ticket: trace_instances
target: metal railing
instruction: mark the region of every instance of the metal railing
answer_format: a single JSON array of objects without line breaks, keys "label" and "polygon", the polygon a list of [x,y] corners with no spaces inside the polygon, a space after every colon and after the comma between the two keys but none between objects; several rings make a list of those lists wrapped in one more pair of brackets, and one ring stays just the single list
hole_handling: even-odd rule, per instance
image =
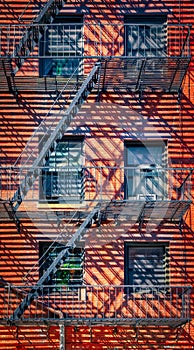
[{"label": "metal railing", "polygon": [[[24,312],[21,322],[32,323],[48,321],[56,323],[63,321],[67,324],[114,324],[115,321],[117,324],[146,325],[167,325],[176,326],[190,321],[190,286],[144,285],[139,286],[125,285],[79,285],[75,286],[55,285],[43,286],[34,287],[36,297],[32,303]],[[9,285],[1,287],[1,293],[4,303],[1,314],[1,322],[5,321],[9,321],[15,310],[29,291],[30,287],[16,286]],[[11,320],[17,323],[18,319]]]},{"label": "metal railing", "polygon": [[148,57],[186,57],[190,56],[190,30],[191,26],[188,24],[173,24],[169,23],[162,26],[155,25],[125,24],[92,23],[80,24],[34,24],[28,25],[20,24],[0,25],[0,56],[22,57],[51,58],[63,58],[67,59],[73,57],[97,58],[101,57],[122,56],[137,58]]},{"label": "metal railing", "polygon": [[[20,187],[18,194],[22,195],[23,190],[25,193],[25,179],[28,183],[26,185],[29,189],[25,197],[26,201],[69,203],[82,202],[95,202],[103,201],[108,202],[114,200],[149,201],[192,201],[192,169],[180,168],[145,167],[108,167],[104,166],[98,167],[80,167],[76,168],[68,167],[39,167],[33,168],[23,167],[0,167],[0,198],[3,200],[11,200],[14,193]],[[28,177],[29,173],[34,182],[29,187]]]}]

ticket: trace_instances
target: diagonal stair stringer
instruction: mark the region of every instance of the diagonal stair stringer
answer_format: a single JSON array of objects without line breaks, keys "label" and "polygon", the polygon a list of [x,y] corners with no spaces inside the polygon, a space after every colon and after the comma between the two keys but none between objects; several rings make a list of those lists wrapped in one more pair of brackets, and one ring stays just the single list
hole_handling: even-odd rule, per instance
[{"label": "diagonal stair stringer", "polygon": [[63,260],[69,256],[69,249],[71,248],[75,248],[77,244],[83,237],[88,227],[90,227],[92,220],[96,218],[96,217],[99,213],[100,209],[100,204],[97,204],[95,208],[88,214],[84,221],[79,228],[73,235],[69,240],[65,246],[65,248],[60,252],[52,263],[49,267],[44,273],[35,286],[33,286],[29,292],[25,297],[21,303],[16,309],[9,319],[9,323],[13,324],[20,320],[23,314],[28,308],[33,301],[39,294],[44,283],[48,278],[51,274],[53,271],[54,273],[57,268],[58,264],[60,264],[61,260]]},{"label": "diagonal stair stringer", "polygon": [[[77,93],[73,99],[70,105],[61,117],[60,121],[59,121],[54,130],[50,127],[44,130],[44,135],[48,134],[48,138],[45,142],[37,157],[34,158],[33,152],[29,153],[28,157],[22,165],[21,170],[22,172],[22,168],[28,167],[26,174],[20,184],[20,185],[14,194],[11,200],[13,208],[16,212],[19,207],[28,191],[32,186],[39,173],[39,167],[44,164],[45,158],[49,156],[49,153],[55,149],[56,145],[56,140],[61,138],[69,126],[71,122],[78,112],[97,82],[99,77],[99,73],[100,63],[96,63],[81,86]],[[21,157],[18,158],[21,159]]]}]

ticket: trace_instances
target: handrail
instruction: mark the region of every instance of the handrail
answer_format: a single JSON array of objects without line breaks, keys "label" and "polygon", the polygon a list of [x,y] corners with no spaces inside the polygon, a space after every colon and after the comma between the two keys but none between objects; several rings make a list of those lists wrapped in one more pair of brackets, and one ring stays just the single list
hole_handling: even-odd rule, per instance
[{"label": "handrail", "polygon": [[[26,23],[24,24],[20,23],[0,24],[0,27],[24,27],[38,27],[36,26],[45,27],[52,26],[71,25],[75,26],[75,25],[79,26],[90,25],[94,25],[99,27],[102,26],[109,26],[114,27],[123,26],[121,27],[127,26],[131,26],[133,27],[137,25],[133,23],[134,24],[129,23],[117,22],[112,21],[111,23],[109,22],[91,21],[89,22],[79,23],[75,22],[67,23],[51,23],[45,24],[31,23],[33,24]],[[188,22],[184,23],[174,23],[168,22],[167,25],[167,27],[192,27],[192,24]],[[157,24],[153,24],[154,28],[155,27],[161,26]],[[138,23],[137,26],[139,25]]]},{"label": "handrail", "polygon": [[[169,289],[179,288],[184,290],[184,292],[192,289],[191,285],[185,283],[181,284],[167,284],[169,283],[163,284],[139,284],[141,285],[135,284],[109,284],[89,284],[85,283],[87,284],[75,285],[78,287],[85,288],[89,287],[100,288],[106,288],[110,287],[115,288],[132,288],[135,290],[136,288],[140,290],[141,289],[145,291],[146,291],[146,289],[149,291],[151,287],[153,290],[160,289]],[[6,283],[5,287],[21,288],[22,289],[31,288],[28,286],[27,288],[25,285],[21,285]],[[65,287],[68,285],[61,284],[57,284],[57,286],[61,287]],[[44,287],[51,287],[53,286],[45,284],[41,286]],[[40,288],[39,284],[38,286],[33,286],[39,288]]]}]

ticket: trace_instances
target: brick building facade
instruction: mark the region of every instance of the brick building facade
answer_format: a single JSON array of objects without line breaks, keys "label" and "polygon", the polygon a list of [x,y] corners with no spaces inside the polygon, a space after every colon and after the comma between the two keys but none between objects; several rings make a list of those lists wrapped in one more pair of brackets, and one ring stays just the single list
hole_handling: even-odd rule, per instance
[{"label": "brick building facade", "polygon": [[49,349],[72,350],[77,349],[114,350],[127,349],[150,350],[174,349],[189,350],[194,349],[193,300],[194,261],[193,254],[193,143],[194,130],[193,113],[194,93],[192,56],[194,41],[192,24],[194,5],[191,0],[167,1],[128,0],[124,1],[52,0],[40,2],[7,0],[0,4],[0,112],[1,118],[0,157],[0,225],[1,239],[0,290],[0,349],[14,350]]}]

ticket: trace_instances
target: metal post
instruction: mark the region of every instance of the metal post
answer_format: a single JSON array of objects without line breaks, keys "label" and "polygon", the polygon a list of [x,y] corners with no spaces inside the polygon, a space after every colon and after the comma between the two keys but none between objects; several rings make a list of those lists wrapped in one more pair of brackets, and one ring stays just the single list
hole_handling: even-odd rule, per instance
[{"label": "metal post", "polygon": [[102,202],[102,167],[100,167],[100,202]]},{"label": "metal post", "polygon": [[65,328],[64,323],[63,323],[59,325],[60,335],[60,345],[59,349],[61,350],[65,350]]}]

